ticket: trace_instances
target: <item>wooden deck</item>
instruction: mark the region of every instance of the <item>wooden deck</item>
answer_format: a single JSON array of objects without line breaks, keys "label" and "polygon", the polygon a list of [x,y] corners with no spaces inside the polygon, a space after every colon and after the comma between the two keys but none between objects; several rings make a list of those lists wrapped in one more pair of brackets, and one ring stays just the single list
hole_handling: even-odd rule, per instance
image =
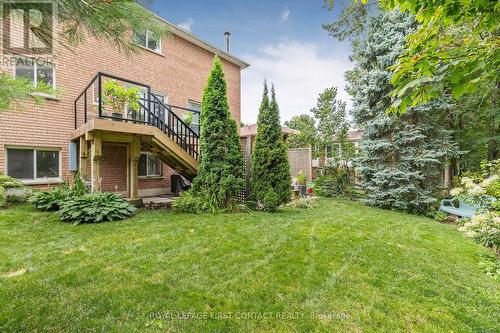
[{"label": "wooden deck", "polygon": [[[161,160],[190,181],[198,174],[199,162],[175,142],[159,129],[153,126],[137,124],[94,118],[74,131],[72,135],[72,141],[79,141],[80,147],[80,173],[84,176],[90,176],[93,191],[94,190],[99,190],[100,168],[100,161],[102,154],[102,141],[129,143],[129,159],[128,176],[129,182],[128,197],[132,199],[138,198],[137,180],[138,178],[138,163],[141,151],[149,151],[158,156]],[[90,159],[90,170],[87,170],[87,160]]]}]

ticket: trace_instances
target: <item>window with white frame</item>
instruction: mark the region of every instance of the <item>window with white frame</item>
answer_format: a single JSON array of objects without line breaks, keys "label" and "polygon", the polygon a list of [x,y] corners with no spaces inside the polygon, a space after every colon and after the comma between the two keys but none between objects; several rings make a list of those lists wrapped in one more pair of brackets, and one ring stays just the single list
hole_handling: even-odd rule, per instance
[{"label": "window with white frame", "polygon": [[55,89],[55,70],[54,65],[39,59],[35,59],[26,57],[16,57],[15,60],[14,73],[15,77],[23,77],[28,79],[33,82],[34,86],[36,86],[43,83]]},{"label": "window with white frame", "polygon": [[162,164],[160,159],[151,153],[147,152],[142,152],[139,160],[138,173],[139,176],[143,177],[162,176]]},{"label": "window with white frame", "polygon": [[188,108],[198,112],[193,112],[192,120],[190,126],[195,132],[195,133],[199,134],[200,116],[201,109],[202,107],[201,103],[189,100],[188,103]]},{"label": "window with white frame", "polygon": [[154,36],[149,30],[144,31],[146,32],[134,32],[134,39],[135,43],[141,46],[156,52],[161,52],[161,41]]},{"label": "window with white frame", "polygon": [[55,149],[35,148],[7,148],[7,175],[14,178],[25,180],[38,180],[60,178],[60,151]]}]

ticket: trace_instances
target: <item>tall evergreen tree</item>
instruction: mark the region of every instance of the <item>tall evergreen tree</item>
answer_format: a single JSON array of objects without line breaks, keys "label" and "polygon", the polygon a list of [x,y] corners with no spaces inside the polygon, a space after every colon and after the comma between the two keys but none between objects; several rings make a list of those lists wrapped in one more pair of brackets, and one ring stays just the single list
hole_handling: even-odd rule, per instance
[{"label": "tall evergreen tree", "polygon": [[[358,161],[362,184],[366,192],[366,203],[376,206],[411,211],[422,211],[435,200],[432,196],[433,191],[440,185],[439,177],[443,169],[443,159],[453,150],[454,145],[450,143],[450,133],[432,119],[432,115],[443,110],[444,106],[442,101],[409,110],[401,117],[387,116],[386,111],[392,102],[389,95],[392,87],[389,81],[391,74],[387,68],[392,65],[403,50],[406,36],[412,31],[414,24],[412,18],[407,15],[395,12],[382,12],[379,16],[370,18],[364,39],[354,44],[354,53],[352,57],[357,66],[345,75],[349,83],[348,92],[353,96],[353,117],[356,125],[364,130],[361,147],[362,155]],[[425,109],[433,112],[421,112]]]},{"label": "tall evergreen tree", "polygon": [[279,110],[273,85],[271,92],[271,100],[269,100],[269,94],[267,84],[265,82],[263,97],[259,112],[257,126],[257,134],[254,151],[252,155],[252,193],[257,202],[261,204],[265,209],[274,210],[277,206],[290,200],[291,194],[291,181],[290,168],[288,160],[286,147],[283,141],[283,136],[280,123]]},{"label": "tall evergreen tree", "polygon": [[227,87],[220,59],[216,56],[213,63],[213,67],[204,91],[200,121],[201,128],[200,137],[200,148],[201,158],[199,172],[193,183],[194,194],[199,193],[215,201],[219,208],[227,208],[234,203],[236,196],[244,189],[244,166],[243,157],[239,145],[239,140],[236,123],[230,116],[227,98]]}]

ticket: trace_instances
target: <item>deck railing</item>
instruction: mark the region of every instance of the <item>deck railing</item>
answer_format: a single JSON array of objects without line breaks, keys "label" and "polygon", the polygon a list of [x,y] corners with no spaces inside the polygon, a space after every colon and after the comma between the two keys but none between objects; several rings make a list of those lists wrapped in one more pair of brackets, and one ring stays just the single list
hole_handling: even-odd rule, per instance
[{"label": "deck railing", "polygon": [[[199,160],[199,130],[198,125],[194,126],[189,125],[178,115],[188,112],[195,113],[199,113],[199,111],[167,104],[157,95],[151,92],[151,86],[109,74],[99,72],[85,88],[83,92],[78,96],[74,103],[75,129],[84,124],[91,118],[98,118],[130,123],[154,126],[158,128],[184,150],[197,160]],[[111,106],[106,104],[103,95],[103,84],[110,80],[115,80],[120,85],[139,88],[140,92],[139,109],[135,110],[125,106],[124,110],[113,110]],[[176,110],[179,114],[173,111]]]}]

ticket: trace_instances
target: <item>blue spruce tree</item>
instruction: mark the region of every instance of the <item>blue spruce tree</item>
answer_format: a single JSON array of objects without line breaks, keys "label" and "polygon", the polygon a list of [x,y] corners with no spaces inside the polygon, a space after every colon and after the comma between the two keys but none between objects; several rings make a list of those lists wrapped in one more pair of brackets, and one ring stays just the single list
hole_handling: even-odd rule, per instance
[{"label": "blue spruce tree", "polygon": [[435,200],[432,195],[440,183],[440,178],[445,157],[454,151],[455,145],[450,142],[451,134],[442,127],[433,118],[448,105],[442,101],[423,106],[419,109],[410,108],[404,116],[387,116],[386,111],[391,103],[389,94],[392,88],[389,82],[391,75],[388,69],[402,52],[405,44],[405,38],[415,25],[413,19],[407,15],[396,12],[383,12],[377,16],[369,19],[365,37],[354,44],[354,53],[352,58],[356,65],[354,69],[345,74],[349,83],[348,91],[353,98],[353,119],[357,126],[364,130],[361,146],[362,155],[358,162],[362,185],[366,192],[365,203],[375,206],[414,212],[424,212]]}]

